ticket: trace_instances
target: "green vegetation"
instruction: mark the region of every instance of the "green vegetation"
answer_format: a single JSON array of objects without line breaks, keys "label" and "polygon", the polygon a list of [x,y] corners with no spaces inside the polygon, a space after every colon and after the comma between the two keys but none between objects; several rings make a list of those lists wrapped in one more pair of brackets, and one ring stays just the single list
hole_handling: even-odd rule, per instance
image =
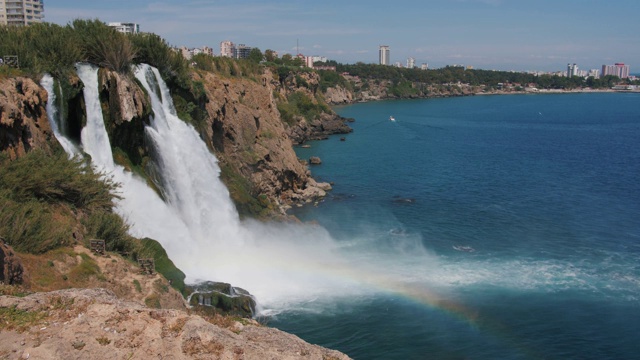
[{"label": "green vegetation", "polygon": [[135,288],[138,293],[141,293],[142,291],[141,285],[139,281],[136,279],[134,279],[133,282]]},{"label": "green vegetation", "polygon": [[226,57],[215,57],[205,54],[199,54],[194,56],[191,60],[195,68],[199,70],[211,72],[228,77],[243,77],[254,78],[262,74],[263,69],[259,64],[259,62],[251,59],[240,59],[238,60]]},{"label": "green vegetation", "polygon": [[[34,75],[49,73],[58,79],[73,71],[76,62],[87,62],[122,73],[129,73],[132,63],[147,63],[158,68],[165,79],[173,85],[188,86],[189,78],[189,63],[180,55],[174,52],[163,39],[156,35],[145,34],[127,35],[120,33],[98,20],[82,20],[78,19],[64,26],[48,23],[33,24],[27,27],[0,27],[0,55],[18,55],[21,72]],[[5,72],[14,70],[1,69],[0,76]]]},{"label": "green vegetation", "polygon": [[256,193],[251,182],[244,176],[234,169],[231,165],[220,163],[221,171],[221,179],[226,184],[238,212],[241,217],[250,216],[260,218],[265,218],[270,215],[274,208],[266,196]]},{"label": "green vegetation", "polygon": [[297,91],[290,94],[286,102],[284,101],[279,101],[277,105],[283,121],[290,125],[294,125],[296,116],[303,116],[307,121],[311,121],[317,118],[322,113],[329,113],[331,110],[321,98],[316,98],[315,101],[302,91]]},{"label": "green vegetation", "polygon": [[37,324],[47,316],[47,313],[42,311],[27,311],[18,309],[14,306],[10,307],[0,307],[0,330],[14,330],[18,332],[23,332],[32,326]]},{"label": "green vegetation", "polygon": [[84,282],[88,281],[92,277],[96,277],[100,280],[106,280],[104,276],[101,272],[99,265],[90,256],[86,255],[88,254],[80,253],[81,260],[75,267],[71,269],[68,275],[76,281]]},{"label": "green vegetation", "polygon": [[[146,238],[141,240],[140,257],[147,258],[154,258],[155,269],[158,273],[162,274],[166,279],[170,281],[172,287],[184,294],[185,286],[184,282],[185,274],[179,269],[178,269],[170,259],[164,248],[156,241],[152,239]],[[138,282],[136,289],[141,285]]]},{"label": "green vegetation", "polygon": [[112,211],[114,204],[116,186],[112,181],[101,174],[96,174],[87,163],[79,159],[68,159],[64,152],[58,151],[49,155],[40,150],[33,150],[23,157],[10,162],[5,155],[0,156],[0,166],[4,169],[0,174],[0,236],[18,251],[30,253],[42,253],[59,247],[73,245],[75,241],[74,232],[79,230],[77,223],[80,218],[86,228],[85,239],[96,238],[105,239],[107,250],[130,252],[136,246],[127,232],[127,226],[121,218]]},{"label": "green vegetation", "polygon": [[508,84],[533,84],[542,89],[572,89],[587,86],[594,88],[608,88],[620,80],[616,77],[606,77],[602,79],[591,78],[586,80],[580,77],[567,77],[546,75],[538,76],[531,74],[515,72],[467,69],[457,66],[448,66],[440,69],[426,70],[401,68],[390,66],[359,63],[355,64],[336,64],[336,69],[338,73],[346,72],[353,76],[357,76],[363,79],[372,79],[393,81],[394,86],[390,89],[393,94],[405,94],[408,89],[404,83],[408,82],[435,85],[451,84],[459,82],[476,86],[481,85],[496,87],[499,83]]}]

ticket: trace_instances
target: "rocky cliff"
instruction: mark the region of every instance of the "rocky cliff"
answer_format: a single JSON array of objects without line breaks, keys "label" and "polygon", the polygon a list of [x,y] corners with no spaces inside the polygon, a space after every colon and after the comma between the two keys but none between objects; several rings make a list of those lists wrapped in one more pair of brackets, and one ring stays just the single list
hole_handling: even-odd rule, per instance
[{"label": "rocky cliff", "polygon": [[[95,255],[79,245],[72,249],[64,248],[38,256],[23,255],[26,269],[31,275],[23,287],[0,285],[0,359],[145,359],[149,358],[174,359],[349,359],[344,354],[307,343],[296,336],[263,326],[254,320],[225,317],[212,312],[198,312],[196,308],[188,309],[184,300],[160,274],[144,274],[131,262],[115,254]],[[74,289],[46,291],[57,287],[79,287]],[[30,290],[42,291],[24,296]]]},{"label": "rocky cliff", "polygon": [[324,185],[319,185],[312,179],[306,166],[300,162],[293,150],[293,144],[284,123],[281,121],[274,96],[277,84],[273,84],[273,75],[267,70],[257,81],[245,78],[226,78],[212,73],[204,72],[194,73],[194,80],[203,84],[206,100],[203,105],[206,111],[206,125],[201,131],[204,138],[217,155],[222,167],[231,168],[232,172],[241,174],[242,178],[250,180],[250,190],[253,195],[265,197],[278,208],[293,202],[305,201],[324,195]]},{"label": "rocky cliff", "polygon": [[16,158],[35,148],[51,151],[51,147],[55,145],[55,139],[48,122],[45,108],[47,97],[46,91],[29,78],[20,77],[0,80],[0,152],[4,152],[11,158]]},{"label": "rocky cliff", "polygon": [[[184,103],[191,109],[199,110],[198,119],[192,122],[205,141],[218,158],[222,169],[222,178],[229,188],[233,198],[242,213],[283,214],[287,206],[293,203],[308,202],[325,195],[329,184],[317,184],[310,176],[308,169],[297,157],[292,145],[309,139],[324,137],[330,133],[348,131],[340,128],[344,122],[336,121],[337,117],[324,114],[310,124],[301,118],[298,125],[292,127],[282,121],[274,95],[283,89],[268,69],[259,78],[237,77],[225,77],[208,72],[193,72],[193,82],[202,86],[196,96],[193,90],[176,92],[177,105]],[[150,152],[144,136],[144,128],[149,122],[151,109],[147,95],[132,77],[101,69],[99,73],[100,94],[106,126],[117,162],[153,182],[155,170],[152,165]],[[45,108],[47,93],[37,84],[29,78],[3,79],[0,83],[0,149],[15,158],[34,148],[48,149],[57,145],[47,121]],[[69,137],[79,143],[81,130],[86,120],[84,100],[81,90],[83,85],[76,77],[61,80],[66,89],[59,104],[66,119]],[[291,134],[296,134],[296,140],[292,141]]]}]

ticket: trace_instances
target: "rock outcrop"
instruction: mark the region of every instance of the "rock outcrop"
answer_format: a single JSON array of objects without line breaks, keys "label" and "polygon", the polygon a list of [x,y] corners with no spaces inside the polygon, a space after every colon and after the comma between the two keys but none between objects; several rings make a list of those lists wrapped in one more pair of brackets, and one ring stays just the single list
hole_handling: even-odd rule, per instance
[{"label": "rock outcrop", "polygon": [[309,122],[302,117],[296,125],[290,127],[289,132],[291,138],[294,144],[298,145],[311,140],[326,140],[330,135],[339,134],[346,134],[351,132],[354,130],[345,123],[350,120],[334,114],[321,113],[319,118],[310,122]]},{"label": "rock outcrop", "polygon": [[26,275],[21,261],[10,246],[5,243],[4,239],[0,238],[0,283],[11,285],[15,285],[22,284],[25,276]]},{"label": "rock outcrop", "polygon": [[46,108],[47,92],[30,78],[19,77],[0,80],[0,152],[6,152],[10,158],[14,159],[35,148],[51,151],[56,142],[52,142],[53,134],[47,119]]},{"label": "rock outcrop", "polygon": [[120,300],[112,292],[102,289],[71,289],[35,294],[24,297],[0,296],[0,310],[12,309],[12,313],[23,316],[21,322],[12,318],[2,322],[0,336],[0,358],[65,359],[247,359],[350,359],[346,354],[309,344],[297,337],[272,328],[261,326],[254,321],[248,320],[243,323],[224,318],[212,318],[208,321],[202,317],[178,310],[163,310],[146,308],[136,303]]},{"label": "rock outcrop", "polygon": [[[310,181],[310,172],[298,159],[293,149],[293,143],[280,117],[273,94],[276,89],[271,72],[267,70],[257,82],[244,78],[227,78],[211,73],[194,73],[194,80],[203,83],[207,101],[204,106],[208,115],[206,128],[201,130],[205,139],[214,150],[222,166],[230,166],[252,183],[254,195],[265,195],[278,206],[283,207],[299,198],[307,190],[316,186],[315,182]],[[320,194],[312,188],[308,194]]]},{"label": "rock outcrop", "polygon": [[353,102],[353,93],[347,89],[341,86],[332,87],[328,88],[324,95],[324,97],[327,103],[333,105],[348,104]]}]

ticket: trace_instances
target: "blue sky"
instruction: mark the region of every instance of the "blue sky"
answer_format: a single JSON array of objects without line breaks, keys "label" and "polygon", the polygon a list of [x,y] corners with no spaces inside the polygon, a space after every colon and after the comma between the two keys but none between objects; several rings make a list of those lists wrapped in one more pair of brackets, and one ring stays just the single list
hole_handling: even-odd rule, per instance
[{"label": "blue sky", "polygon": [[484,69],[513,70],[563,70],[569,62],[578,64],[580,69],[600,68],[602,64],[621,62],[631,65],[632,74],[640,70],[640,0],[424,0],[420,1],[368,0],[285,0],[267,1],[245,0],[107,0],[99,1],[77,0],[45,0],[45,20],[63,25],[76,18],[98,18],[106,22],[137,22],[142,30],[159,34],[172,45],[193,47],[210,46],[219,54],[219,42],[226,40],[285,53],[295,53],[297,40],[301,54],[325,56],[343,63],[377,63],[379,45],[390,45],[392,62],[406,63],[407,57],[414,57],[417,64],[428,63],[431,68],[454,64],[462,64]]}]

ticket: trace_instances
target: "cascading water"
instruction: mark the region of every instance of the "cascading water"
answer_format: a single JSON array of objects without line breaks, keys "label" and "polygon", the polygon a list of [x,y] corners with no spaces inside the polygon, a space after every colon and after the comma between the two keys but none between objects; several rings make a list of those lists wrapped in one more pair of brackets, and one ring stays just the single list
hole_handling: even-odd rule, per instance
[{"label": "cascading water", "polygon": [[71,157],[79,153],[78,148],[65,136],[63,123],[57,107],[55,106],[56,102],[56,96],[54,90],[54,80],[52,76],[46,73],[41,80],[40,84],[48,93],[47,105],[46,107],[48,119],[55,136],[67,154]]},{"label": "cascading water", "polygon": [[154,238],[163,245],[177,266],[186,273],[189,281],[205,280],[224,281],[251,291],[262,305],[279,307],[330,293],[351,293],[359,288],[346,261],[335,252],[337,245],[323,228],[288,224],[269,225],[251,221],[241,222],[225,187],[219,179],[219,168],[216,160],[194,129],[176,117],[168,89],[155,68],[143,65],[136,70],[136,76],[147,90],[151,97],[154,115],[150,126],[146,127],[145,133],[152,147],[166,203],[141,180],[114,163],[99,102],[97,68],[87,64],[78,64],[78,74],[84,84],[84,95],[87,112],[87,124],[81,133],[83,150],[91,156],[94,166],[120,184],[116,211],[128,221],[133,236]]},{"label": "cascading water", "polygon": [[[136,77],[146,89],[151,98],[154,115],[150,126],[145,127],[145,133],[151,145],[166,203],[140,179],[114,163],[99,101],[97,68],[87,64],[78,64],[78,74],[84,84],[84,95],[87,112],[87,124],[81,133],[83,150],[91,156],[94,166],[120,184],[116,211],[130,223],[132,236],[154,238],[161,243],[177,266],[187,274],[187,281],[211,280],[227,282],[250,291],[265,308],[283,309],[317,299],[338,296],[351,296],[382,287],[400,292],[406,292],[406,283],[419,281],[415,275],[431,273],[438,267],[435,258],[426,253],[419,242],[407,237],[408,243],[416,243],[406,250],[407,241],[400,247],[377,251],[376,236],[365,229],[360,237],[348,242],[337,243],[323,227],[297,224],[266,224],[254,221],[240,221],[227,190],[220,180],[217,162],[195,130],[177,117],[167,88],[156,69],[146,65],[136,68]],[[440,297],[429,292],[423,292],[434,302]]]}]

